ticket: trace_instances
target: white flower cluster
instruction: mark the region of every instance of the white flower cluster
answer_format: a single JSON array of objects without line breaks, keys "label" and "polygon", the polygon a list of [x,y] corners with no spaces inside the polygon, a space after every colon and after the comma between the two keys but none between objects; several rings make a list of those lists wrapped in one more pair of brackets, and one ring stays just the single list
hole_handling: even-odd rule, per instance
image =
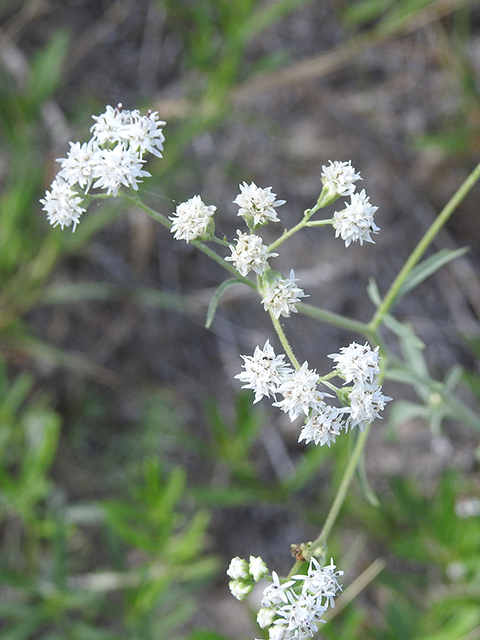
[{"label": "white flower cluster", "polygon": [[[321,618],[326,610],[335,606],[335,598],[342,589],[337,579],[343,575],[343,571],[337,571],[332,559],[329,565],[323,566],[312,556],[309,565],[307,574],[295,575],[285,582],[281,582],[277,573],[272,571],[271,576],[272,582],[264,589],[261,608],[257,616],[257,622],[261,628],[268,628],[270,640],[301,640],[313,636],[318,630],[318,623],[326,622]],[[233,579],[229,584],[232,593],[238,600],[243,600],[253,588],[254,581],[266,576],[269,571],[262,559],[250,556],[250,564],[240,558],[233,558],[226,573]],[[260,567],[255,576],[251,565]]]},{"label": "white flower cluster", "polygon": [[358,241],[362,246],[364,242],[374,242],[371,237],[371,233],[377,233],[380,229],[374,222],[374,213],[379,209],[369,203],[369,199],[364,189],[359,193],[355,193],[355,182],[362,179],[359,173],[355,173],[355,169],[351,166],[351,162],[330,161],[329,166],[322,166],[321,178],[324,185],[320,199],[325,207],[340,196],[350,196],[350,203],[345,203],[345,208],[341,211],[334,213],[332,224],[335,230],[335,237],[341,237],[347,247],[354,241]]},{"label": "white flower cluster", "polygon": [[174,235],[174,239],[184,239],[187,243],[192,240],[208,237],[208,232],[213,235],[214,225],[212,218],[217,207],[211,205],[208,206],[204,204],[200,196],[196,195],[187,201],[177,206],[174,216],[169,218],[172,222],[171,231]]},{"label": "white flower cluster", "polygon": [[157,112],[150,112],[145,116],[141,116],[138,110],[128,111],[119,105],[115,108],[107,106],[105,112],[99,116],[92,116],[96,123],[91,127],[92,137],[87,143],[70,143],[70,149],[66,158],[60,158],[61,168],[44,199],[40,200],[50,223],[54,226],[60,225],[62,229],[73,224],[73,231],[86,208],[80,206],[84,199],[80,192],[87,194],[91,187],[106,190],[107,195],[117,195],[119,189],[123,186],[137,190],[139,181],[150,174],[141,168],[145,162],[143,156],[149,152],[161,158],[164,138],[162,128],[165,122],[159,120]]},{"label": "white flower cluster", "polygon": [[377,418],[381,418],[380,413],[391,398],[383,395],[381,386],[378,381],[380,372],[379,362],[380,358],[378,354],[379,346],[372,350],[369,344],[362,345],[353,342],[347,347],[342,347],[339,354],[332,354],[328,356],[337,363],[336,371],[344,379],[346,384],[353,383],[352,387],[348,394],[350,405],[347,422],[345,426],[346,430],[357,426],[363,431],[370,422]]},{"label": "white flower cluster", "polygon": [[[297,371],[284,362],[284,353],[277,356],[267,339],[263,349],[257,346],[252,357],[242,355],[244,371],[234,376],[244,383],[242,388],[251,389],[255,392],[254,404],[265,396],[275,399],[273,405],[286,413],[292,422],[301,415],[305,416],[306,421],[299,435],[299,441],[312,442],[319,445],[330,445],[342,431],[357,426],[362,430],[376,418],[381,417],[380,413],[390,399],[382,394],[378,379],[380,373],[378,347],[372,350],[367,342],[364,346],[354,343],[341,349],[339,354],[329,355],[336,363],[335,373],[345,380],[345,384],[350,385],[346,389],[349,406],[337,407],[326,403],[324,399],[333,396],[318,389],[318,385],[322,383],[322,378],[305,361]],[[283,398],[277,402],[277,394]]]},{"label": "white flower cluster", "polygon": [[224,259],[233,263],[236,269],[242,276],[246,276],[251,270],[261,276],[269,267],[267,260],[271,257],[277,257],[278,253],[269,253],[267,246],[263,244],[262,239],[258,235],[243,233],[239,230],[237,230],[238,239],[235,246],[230,245],[231,255]]},{"label": "white flower cluster", "polygon": [[285,204],[285,200],[275,200],[276,194],[271,192],[272,187],[260,188],[252,182],[249,186],[245,182],[241,185],[239,185],[240,193],[233,202],[240,207],[237,215],[243,217],[246,222],[248,227],[252,230],[265,225],[269,222],[279,222],[280,220],[276,213],[275,208]]},{"label": "white flower cluster", "polygon": [[278,319],[281,315],[288,318],[292,312],[297,312],[296,307],[301,298],[309,296],[295,284],[298,281],[293,270],[291,270],[288,278],[276,272],[271,272],[264,285],[262,303],[266,311],[271,311],[274,317]]}]

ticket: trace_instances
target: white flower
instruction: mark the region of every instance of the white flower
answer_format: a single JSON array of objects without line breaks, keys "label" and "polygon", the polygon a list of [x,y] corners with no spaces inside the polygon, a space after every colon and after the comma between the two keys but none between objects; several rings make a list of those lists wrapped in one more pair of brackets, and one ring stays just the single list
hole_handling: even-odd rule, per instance
[{"label": "white flower", "polygon": [[300,433],[298,441],[305,440],[306,445],[312,441],[317,445],[322,446],[326,444],[330,447],[330,444],[335,442],[336,436],[338,436],[343,428],[342,417],[349,410],[346,408],[338,408],[321,402],[312,410],[306,423]]},{"label": "white flower", "polygon": [[206,206],[198,195],[177,206],[175,214],[169,218],[172,222],[171,232],[174,233],[175,239],[184,239],[187,243],[205,235],[212,220],[216,207],[212,205]]},{"label": "white flower", "polygon": [[380,371],[379,363],[380,359],[378,345],[373,351],[367,342],[363,346],[357,343],[353,342],[347,347],[342,347],[339,354],[330,354],[328,357],[332,359],[337,363],[336,367],[338,371],[345,379],[346,383],[353,382],[367,382],[372,383]]},{"label": "white flower", "polygon": [[47,213],[47,218],[52,226],[60,225],[62,229],[70,226],[73,222],[73,232],[81,216],[87,210],[79,205],[84,202],[77,192],[73,190],[69,184],[59,177],[51,183],[51,191],[46,191],[45,198],[39,201],[43,204],[43,208]]},{"label": "white flower", "polygon": [[282,602],[286,604],[288,601],[285,591],[296,582],[294,580],[290,580],[282,584],[277,573],[272,570],[272,584],[269,584],[263,591],[262,607],[268,607],[276,605]]},{"label": "white flower", "polygon": [[362,246],[364,242],[374,242],[371,237],[371,233],[377,233],[380,229],[375,223],[373,217],[378,208],[369,204],[369,199],[366,194],[364,189],[359,194],[354,192],[351,196],[351,201],[344,210],[334,213],[332,226],[336,229],[335,237],[340,236],[345,242],[347,248],[352,241],[359,241]]},{"label": "white flower", "polygon": [[112,149],[103,149],[98,157],[98,161],[93,170],[92,175],[97,181],[92,185],[96,188],[106,189],[108,195],[117,195],[119,189],[122,185],[138,190],[138,183],[143,178],[151,175],[146,171],[142,170],[142,165],[145,161],[131,151],[119,144]]},{"label": "white flower", "polygon": [[165,139],[162,128],[166,123],[158,119],[158,112],[151,112],[146,116],[141,116],[139,112],[136,110],[131,112],[131,122],[123,125],[119,130],[118,134],[122,141],[127,143],[130,149],[142,156],[149,152],[159,157],[162,157],[163,143]]},{"label": "white flower", "polygon": [[256,557],[250,556],[249,561],[248,571],[255,581],[256,582],[267,575],[269,571],[267,566],[261,557]]},{"label": "white flower", "polygon": [[327,608],[318,604],[316,598],[309,594],[298,596],[291,590],[288,593],[289,603],[284,605],[277,610],[277,614],[285,619],[285,622],[280,618],[274,621],[274,625],[278,624],[286,626],[286,630],[293,633],[292,637],[300,640],[304,638],[311,637],[318,631],[317,622],[324,622],[321,617]]},{"label": "white flower", "polygon": [[375,383],[359,383],[354,384],[353,390],[348,395],[350,402],[350,411],[346,428],[358,426],[363,432],[367,425],[372,422],[375,418],[381,418],[380,413],[385,407],[386,403],[392,400],[392,398],[385,396],[381,393],[382,387]]},{"label": "white flower", "polygon": [[274,350],[267,339],[263,348],[256,346],[253,356],[245,356],[241,355],[244,361],[244,371],[234,377],[245,383],[241,388],[253,389],[255,393],[254,404],[265,396],[270,396],[275,398],[275,393],[287,374],[293,370],[284,362],[284,354],[276,356]]},{"label": "white flower", "polygon": [[106,111],[98,116],[91,116],[97,122],[90,129],[95,139],[101,145],[108,143],[117,143],[122,141],[121,131],[124,126],[130,124],[132,120],[130,111],[122,109],[122,105],[120,104],[114,108],[110,106],[106,106]]},{"label": "white flower", "polygon": [[276,194],[271,192],[272,187],[262,188],[257,186],[252,182],[249,186],[245,182],[239,186],[241,193],[232,201],[240,207],[239,211],[237,215],[244,217],[248,225],[251,229],[264,225],[269,222],[276,222],[280,221],[276,213],[275,208],[284,204],[285,200],[275,200]]},{"label": "white flower", "polygon": [[249,573],[248,564],[246,560],[241,558],[237,556],[232,559],[230,563],[229,567],[226,572],[229,577],[233,579],[245,579],[249,577]]},{"label": "white flower", "polygon": [[288,414],[291,421],[295,420],[301,413],[308,415],[310,411],[318,406],[325,395],[318,391],[317,386],[319,376],[315,370],[308,369],[308,362],[304,362],[300,370],[291,372],[284,380],[282,384],[278,387],[277,392],[284,397],[281,401],[274,403],[274,406],[278,407],[283,411]]},{"label": "white flower", "polygon": [[266,311],[271,311],[274,317],[278,319],[281,315],[285,317],[289,317],[291,312],[296,312],[296,306],[302,297],[308,297],[303,290],[296,286],[297,279],[293,270],[291,270],[289,279],[278,274],[271,277],[264,285],[262,303]]},{"label": "white flower", "polygon": [[232,262],[237,270],[242,276],[246,276],[251,269],[258,274],[262,275],[268,267],[268,258],[278,256],[278,253],[268,253],[268,247],[263,244],[262,240],[258,235],[243,233],[237,229],[238,239],[235,246],[230,245],[231,255],[224,260]]},{"label": "white flower", "polygon": [[355,169],[351,165],[351,160],[347,162],[336,161],[332,163],[331,159],[328,166],[322,166],[322,171],[321,178],[324,185],[329,192],[333,192],[338,196],[352,195],[356,189],[354,183],[358,180],[362,180],[360,173],[355,173]]},{"label": "white flower", "polygon": [[251,592],[253,588],[253,583],[245,582],[241,580],[233,580],[229,582],[229,588],[233,596],[237,599],[241,601],[245,599]]},{"label": "white flower", "polygon": [[[311,595],[318,599],[320,605],[330,606],[332,609],[335,605],[334,599],[342,589],[337,580],[337,578],[343,575],[344,571],[336,571],[336,565],[333,564],[333,558],[329,564],[322,568],[316,558],[312,557],[310,563],[308,571],[306,576],[293,576],[293,578],[298,579],[304,578],[302,593]],[[327,600],[323,603],[322,598]]]},{"label": "white flower", "polygon": [[93,178],[93,173],[94,169],[98,163],[101,152],[100,152],[98,144],[96,140],[92,138],[89,142],[81,144],[78,142],[74,143],[70,142],[70,149],[66,158],[60,158],[56,160],[61,163],[61,169],[57,174],[59,178],[63,178],[69,185],[77,184],[87,192],[91,185]]}]

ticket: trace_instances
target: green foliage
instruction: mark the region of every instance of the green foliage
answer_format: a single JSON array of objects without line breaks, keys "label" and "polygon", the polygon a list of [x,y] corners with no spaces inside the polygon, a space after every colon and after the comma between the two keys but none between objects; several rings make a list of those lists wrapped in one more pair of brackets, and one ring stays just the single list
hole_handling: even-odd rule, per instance
[{"label": "green foliage", "polygon": [[[165,474],[154,454],[144,458],[142,477],[128,498],[69,505],[60,486],[53,480],[51,471],[57,454],[61,423],[60,418],[34,390],[34,380],[26,374],[19,376],[11,385],[4,366],[0,372],[0,481],[2,488],[0,503],[0,523],[3,531],[0,558],[0,582],[4,590],[0,607],[0,623],[2,636],[13,640],[35,638],[47,639],[56,637],[114,639],[132,638],[151,639],[161,619],[163,632],[171,633],[186,623],[196,610],[191,591],[201,587],[219,566],[214,558],[202,555],[209,518],[207,513],[188,504],[185,472],[180,466]],[[88,571],[101,549],[102,565]],[[83,561],[80,565],[72,553],[79,545]],[[91,543],[100,536],[103,541],[100,549]],[[141,560],[132,564],[129,559],[134,552]]]}]

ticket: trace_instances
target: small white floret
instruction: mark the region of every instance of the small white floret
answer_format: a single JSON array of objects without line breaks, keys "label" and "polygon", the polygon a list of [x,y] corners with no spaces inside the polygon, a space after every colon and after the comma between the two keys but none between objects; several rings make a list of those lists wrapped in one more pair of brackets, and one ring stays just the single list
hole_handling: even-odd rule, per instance
[{"label": "small white floret", "polygon": [[316,371],[308,369],[308,362],[304,362],[300,369],[291,373],[277,389],[278,394],[282,395],[283,399],[273,405],[280,408],[283,411],[288,414],[291,421],[295,420],[300,414],[308,415],[311,410],[321,405],[322,398],[326,395],[320,392],[317,387],[319,377]]},{"label": "small white floret", "polygon": [[52,226],[60,225],[61,228],[68,227],[73,224],[73,232],[78,223],[81,215],[87,210],[79,205],[84,201],[75,190],[66,182],[62,178],[55,179],[50,187],[51,191],[46,191],[45,197],[39,201],[43,204],[43,208],[47,213],[47,218]]},{"label": "small white floret", "polygon": [[174,235],[175,239],[182,239],[188,242],[200,238],[206,234],[213,217],[216,207],[212,205],[207,206],[203,202],[199,195],[193,197],[177,206],[174,215],[168,218],[172,221],[171,231]]},{"label": "small white floret", "polygon": [[353,193],[351,196],[351,202],[347,204],[344,210],[334,213],[332,224],[336,232],[335,237],[341,237],[345,242],[345,246],[348,247],[352,241],[358,241],[361,245],[365,242],[375,243],[371,236],[372,233],[377,234],[380,229],[374,222],[374,214],[379,208],[371,205],[364,189],[359,193]]},{"label": "small white floret", "polygon": [[353,194],[355,190],[355,182],[362,179],[360,173],[356,173],[354,167],[351,166],[351,160],[347,162],[337,161],[333,162],[329,160],[330,165],[322,166],[322,171],[321,178],[324,185],[328,190],[334,193],[338,196],[345,196]]},{"label": "small white floret", "polygon": [[279,222],[280,220],[276,213],[275,208],[284,204],[285,200],[275,200],[276,194],[271,191],[272,187],[263,188],[259,187],[252,182],[249,186],[245,181],[242,185],[239,185],[240,193],[233,202],[239,206],[238,216],[242,216],[246,221],[248,226],[252,229],[264,225],[269,222]]},{"label": "small white floret", "polygon": [[233,263],[237,271],[244,277],[252,270],[261,276],[269,268],[268,261],[269,258],[278,256],[278,253],[268,253],[268,247],[264,245],[261,238],[254,234],[243,233],[239,230],[237,230],[238,239],[235,246],[229,245],[232,255],[224,259]]},{"label": "small white floret", "polygon": [[277,320],[281,315],[288,318],[292,312],[297,312],[296,307],[302,297],[309,297],[295,284],[298,280],[291,269],[289,278],[284,277],[279,274],[269,279],[264,285],[262,303],[266,311],[270,311]]}]

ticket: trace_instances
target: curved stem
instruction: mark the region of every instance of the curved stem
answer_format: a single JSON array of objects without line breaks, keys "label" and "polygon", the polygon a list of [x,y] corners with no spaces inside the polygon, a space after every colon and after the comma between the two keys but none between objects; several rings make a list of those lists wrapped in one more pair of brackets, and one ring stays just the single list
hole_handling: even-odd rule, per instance
[{"label": "curved stem", "polygon": [[281,325],[279,320],[275,317],[270,310],[270,316],[274,327],[282,345],[288,357],[297,371],[301,368],[299,363],[290,345]]},{"label": "curved stem", "polygon": [[385,316],[391,307],[401,287],[412,269],[417,263],[431,242],[452,214],[480,177],[480,162],[456,192],[440,213],[426,232],[401,269],[381,303],[368,326],[370,331],[375,332],[381,324]]}]

